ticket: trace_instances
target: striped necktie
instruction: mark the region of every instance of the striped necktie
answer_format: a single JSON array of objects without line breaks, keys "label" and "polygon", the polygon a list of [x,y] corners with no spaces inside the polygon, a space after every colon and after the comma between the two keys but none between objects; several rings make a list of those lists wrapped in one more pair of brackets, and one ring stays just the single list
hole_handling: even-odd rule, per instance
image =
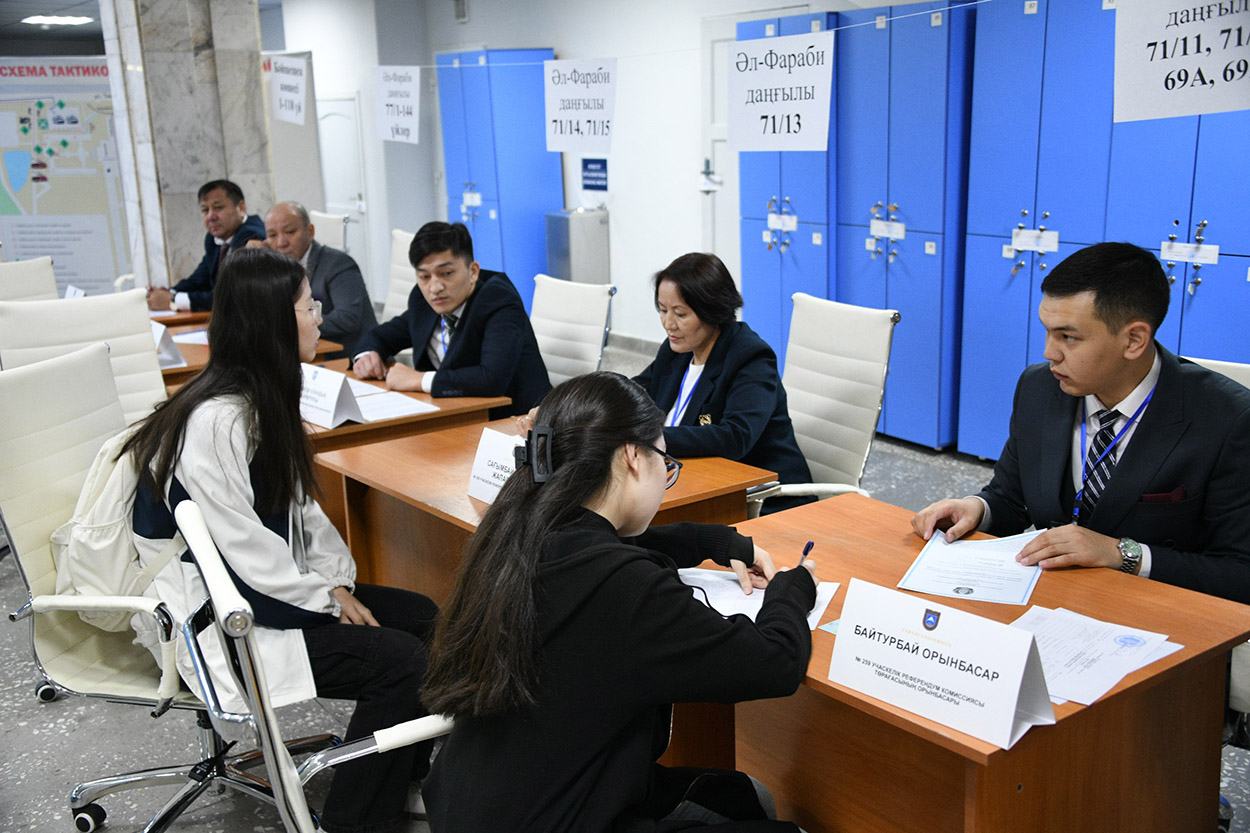
[{"label": "striped necktie", "polygon": [[1081,513],[1083,517],[1088,518],[1106,487],[1116,462],[1116,455],[1112,452],[1103,456],[1115,438],[1115,423],[1121,414],[1116,410],[1103,410],[1096,414],[1100,421],[1100,427],[1093,439],[1086,458],[1085,467],[1088,473],[1085,481],[1081,504]]}]

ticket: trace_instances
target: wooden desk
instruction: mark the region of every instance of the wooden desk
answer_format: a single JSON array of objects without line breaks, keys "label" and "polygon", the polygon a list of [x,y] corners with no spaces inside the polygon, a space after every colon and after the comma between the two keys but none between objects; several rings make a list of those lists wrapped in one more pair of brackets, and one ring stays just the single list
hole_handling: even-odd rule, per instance
[{"label": "wooden desk", "polygon": [[[357,562],[361,580],[420,591],[441,602],[450,589],[464,547],[488,506],[466,495],[469,477],[482,426],[471,425],[317,454],[319,464],[343,476],[344,504],[347,508],[345,537]],[[746,489],[776,479],[772,472],[718,458],[687,459],[677,484],[666,493],[655,523],[683,520],[730,523],[746,518]],[[512,433],[515,429],[514,418],[487,423],[492,429]]]},{"label": "wooden desk", "polygon": [[[1043,573],[1030,600],[1033,605],[1060,606],[1103,619],[1164,633],[1185,648],[1136,672],[1091,706],[1056,706],[1057,725],[1034,727],[1008,751],[828,681],[834,636],[819,630],[813,633],[814,650],[805,684],[791,697],[736,706],[736,764],[771,788],[781,816],[813,833],[875,831],[984,833],[988,831],[1155,831],[1208,833],[1215,829],[1227,650],[1250,635],[1250,607],[1105,569],[1076,569]],[[923,545],[910,531],[908,511],[849,494],[738,525],[780,563],[795,564],[804,541],[813,539],[820,578],[843,582],[824,620],[839,618],[851,576],[894,588]],[[934,597],[935,601],[1005,623],[1019,617],[1025,607]]]},{"label": "wooden desk", "polygon": [[[200,371],[207,364],[210,348],[206,345],[177,343],[177,345],[187,365],[181,367],[163,368],[162,372],[164,381],[168,390],[186,383]],[[320,356],[341,351],[344,347],[336,342],[321,340],[317,343],[316,354]],[[205,328],[203,324],[187,324],[178,326],[168,326],[171,335],[177,335]]]},{"label": "wooden desk", "polygon": [[151,320],[169,327],[188,325],[205,325],[211,317],[211,311],[178,311],[171,314],[161,316],[151,315]]}]

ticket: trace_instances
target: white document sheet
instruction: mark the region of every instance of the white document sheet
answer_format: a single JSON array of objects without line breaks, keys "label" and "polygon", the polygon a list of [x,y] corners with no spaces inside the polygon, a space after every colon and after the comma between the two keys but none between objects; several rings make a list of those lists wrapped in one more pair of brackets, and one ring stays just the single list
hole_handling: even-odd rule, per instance
[{"label": "white document sheet", "polygon": [[175,343],[182,344],[208,346],[207,330],[203,329],[173,335],[173,339]]},{"label": "white document sheet", "polygon": [[[755,589],[751,595],[745,595],[735,573],[730,571],[695,568],[678,569],[680,580],[695,589],[694,596],[724,616],[744,614],[754,622],[764,602],[766,590]],[[816,630],[820,620],[839,587],[838,582],[818,582],[816,603],[808,616],[809,629]]]},{"label": "white document sheet", "polygon": [[430,412],[439,410],[437,406],[393,391],[377,392],[375,387],[372,395],[360,396],[356,401],[364,420],[370,422]]},{"label": "white document sheet", "polygon": [[1099,620],[1061,608],[1053,610],[1034,605],[1011,625],[1033,632],[1040,654],[1050,696],[1089,705],[1097,700],[1130,673],[1183,647],[1166,641],[1167,636]]},{"label": "white document sheet", "polygon": [[1034,532],[1002,538],[974,541],[963,539],[948,544],[943,533],[935,532],[897,586],[901,589],[942,596],[1017,605],[1027,604],[1041,572],[1040,566],[1026,567],[1016,562],[1015,557],[1023,546],[1039,533]]},{"label": "white document sheet", "polygon": [[349,376],[347,379],[351,391],[357,398],[386,392],[386,388],[363,381]]},{"label": "white document sheet", "polygon": [[158,318],[176,315],[178,311],[170,309],[168,310],[149,310],[147,315],[151,318]]}]

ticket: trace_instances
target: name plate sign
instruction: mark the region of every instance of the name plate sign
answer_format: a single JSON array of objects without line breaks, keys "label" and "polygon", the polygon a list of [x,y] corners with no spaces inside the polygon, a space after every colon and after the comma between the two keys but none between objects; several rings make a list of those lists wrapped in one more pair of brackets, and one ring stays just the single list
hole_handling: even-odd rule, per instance
[{"label": "name plate sign", "polygon": [[833,681],[1006,749],[1010,747],[1033,725],[1053,724],[1055,719],[1034,637],[1027,631],[857,579],[850,580],[828,676]]},{"label": "name plate sign", "polygon": [[832,30],[806,34],[735,42],[727,54],[729,81],[728,139],[730,148],[737,151],[770,151],[793,150],[824,151],[828,149],[830,108],[832,97],[832,69],[834,61],[834,38]]},{"label": "name plate sign", "polygon": [[303,382],[300,407],[302,419],[324,428],[334,428],[348,420],[360,423],[365,422],[346,375],[326,368],[302,364]]},{"label": "name plate sign", "polygon": [[1057,252],[1059,243],[1059,235],[1057,231],[1044,231],[1036,229],[1013,229],[1012,234],[1012,248],[1018,251],[1032,251],[1040,253]]},{"label": "name plate sign", "polygon": [[888,238],[892,240],[900,240],[905,239],[906,227],[904,223],[895,221],[887,221],[875,219],[870,221],[870,233],[873,237],[880,238]]},{"label": "name plate sign", "polygon": [[507,434],[484,427],[476,452],[469,482],[468,495],[488,503],[493,503],[503,485],[515,470],[514,448],[524,442],[519,436]]},{"label": "name plate sign", "polygon": [[180,367],[185,367],[187,363],[169,331],[164,325],[156,321],[151,321],[151,329],[158,356],[159,365],[161,369]]},{"label": "name plate sign", "polygon": [[1212,244],[1183,243],[1163,240],[1160,244],[1160,258],[1164,260],[1188,262],[1211,265],[1218,265],[1219,246]]}]

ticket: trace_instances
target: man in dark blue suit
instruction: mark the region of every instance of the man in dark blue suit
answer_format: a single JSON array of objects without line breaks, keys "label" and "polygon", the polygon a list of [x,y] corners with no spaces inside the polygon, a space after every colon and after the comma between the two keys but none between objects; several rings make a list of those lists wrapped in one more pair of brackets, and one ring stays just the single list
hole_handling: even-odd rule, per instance
[{"label": "man in dark blue suit", "polygon": [[251,240],[264,240],[266,236],[264,224],[259,215],[247,215],[243,192],[235,183],[224,179],[207,182],[199,190],[197,196],[203,221],[207,231],[204,242],[205,255],[194,271],[170,290],[164,287],[148,287],[148,305],[151,310],[166,310],[171,309],[201,311],[211,310],[213,289],[221,262],[230,252],[243,247]]},{"label": "man in dark blue suit", "polygon": [[1016,559],[1024,565],[1107,567],[1250,604],[1250,391],[1225,377],[1170,353],[1153,339],[1169,305],[1169,287],[1160,264],[1151,253],[1126,243],[1100,243],[1069,256],[1043,282],[1039,316],[1047,334],[1044,363],[1023,372],[1016,391],[1010,434],[989,485],[976,496],[938,501],[911,519],[915,532],[927,539],[940,528],[951,541],[977,528],[1001,536],[1020,532],[1030,525],[1044,531],[1023,548]]},{"label": "man in dark blue suit", "polygon": [[[465,225],[431,222],[419,229],[410,247],[409,258],[416,271],[417,281],[403,314],[371,330],[358,343],[353,368],[360,378],[385,379],[388,387],[397,390],[422,390],[436,397],[473,396],[509,396],[513,404],[490,411],[491,419],[526,413],[552,388],[520,295],[504,273],[481,269],[473,259],[472,239]],[[414,369],[398,363],[388,369],[384,361],[410,346],[414,351]]]}]

